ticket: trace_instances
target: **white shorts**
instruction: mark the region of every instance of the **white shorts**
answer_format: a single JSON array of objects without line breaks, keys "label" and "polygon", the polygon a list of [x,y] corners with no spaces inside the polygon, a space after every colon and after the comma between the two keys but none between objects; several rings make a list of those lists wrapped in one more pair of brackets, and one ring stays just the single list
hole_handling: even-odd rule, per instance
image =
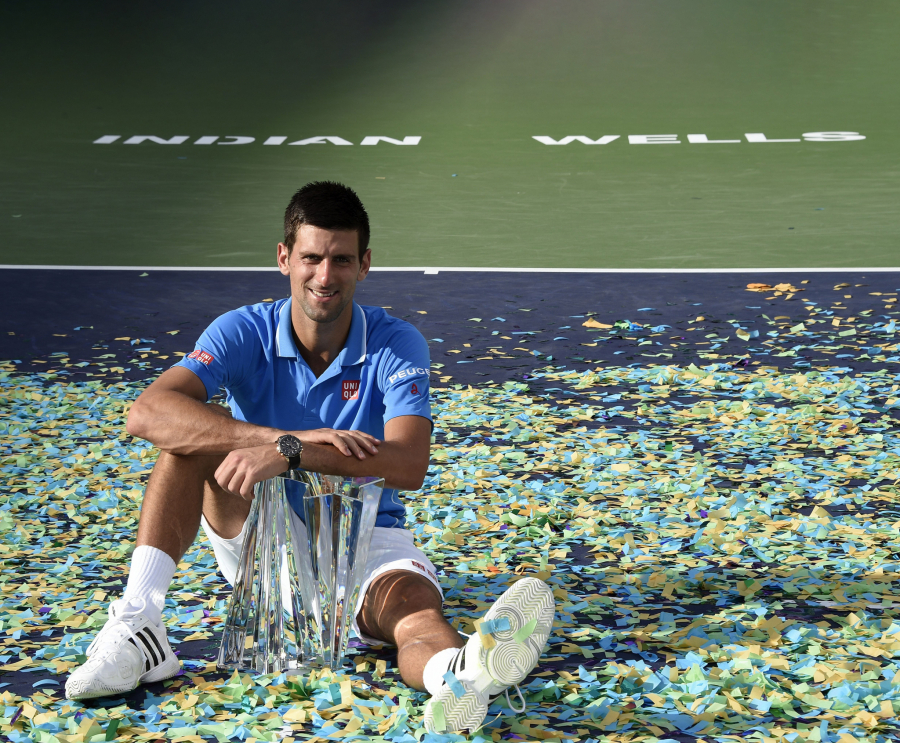
[{"label": "white shorts", "polygon": [[[425,576],[435,587],[443,599],[443,594],[437,576],[435,568],[422,551],[415,546],[413,534],[406,529],[375,527],[372,538],[352,628],[356,636],[369,645],[384,645],[384,641],[365,636],[359,630],[357,619],[368,587],[376,578],[389,571],[405,570]],[[212,546],[221,574],[232,587],[235,580],[247,525],[246,521],[239,535],[229,540],[217,535],[202,515],[201,524]],[[296,516],[292,516],[295,520],[295,526],[305,532],[305,527]]]}]

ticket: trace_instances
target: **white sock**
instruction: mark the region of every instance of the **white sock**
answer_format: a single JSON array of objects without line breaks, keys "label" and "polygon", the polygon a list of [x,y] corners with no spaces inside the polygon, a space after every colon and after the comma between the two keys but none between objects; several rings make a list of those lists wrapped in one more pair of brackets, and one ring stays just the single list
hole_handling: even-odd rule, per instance
[{"label": "white sock", "polygon": [[[156,624],[160,622],[166,594],[176,571],[176,565],[170,556],[155,547],[142,545],[137,547],[133,554],[126,588],[122,598],[123,602],[139,611],[142,602],[146,612]],[[123,610],[128,611],[127,607]]]},{"label": "white sock", "polygon": [[451,665],[459,653],[464,651],[464,648],[448,648],[437,653],[430,658],[426,664],[423,673],[423,682],[426,689],[432,696],[436,695],[441,688],[445,683],[443,676],[450,669]]}]

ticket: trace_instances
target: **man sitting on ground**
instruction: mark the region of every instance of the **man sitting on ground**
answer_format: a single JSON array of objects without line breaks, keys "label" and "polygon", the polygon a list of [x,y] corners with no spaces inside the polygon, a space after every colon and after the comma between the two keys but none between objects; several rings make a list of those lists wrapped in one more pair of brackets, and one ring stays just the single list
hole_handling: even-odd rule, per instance
[{"label": "man sitting on ground", "polygon": [[[72,673],[65,686],[68,699],[84,699],[113,695],[174,676],[181,668],[167,641],[161,612],[177,565],[203,526],[224,577],[233,585],[255,484],[294,468],[332,475],[383,477],[385,481],[354,624],[359,636],[397,645],[399,671],[406,684],[432,694],[425,711],[425,727],[436,732],[477,728],[484,722],[490,698],[521,682],[536,664],[551,630],[555,607],[549,586],[534,578],[521,579],[500,596],[486,614],[496,628],[487,649],[478,632],[465,641],[442,615],[442,592],[432,563],[414,544],[412,533],[404,529],[405,511],[397,490],[419,490],[428,469],[432,423],[429,398],[429,351],[417,329],[375,307],[362,307],[352,302],[357,282],[366,278],[371,262],[368,215],[354,191],[337,183],[316,182],[299,189],[285,211],[284,242],[278,244],[277,265],[290,280],[290,297],[279,301],[243,307],[217,318],[199,338],[196,350],[155,380],[135,401],[127,421],[128,432],[151,442],[161,450],[145,491],[134,552],[124,596],[110,604],[108,620],[87,651],[88,661]],[[231,413],[208,399],[224,387]]]}]

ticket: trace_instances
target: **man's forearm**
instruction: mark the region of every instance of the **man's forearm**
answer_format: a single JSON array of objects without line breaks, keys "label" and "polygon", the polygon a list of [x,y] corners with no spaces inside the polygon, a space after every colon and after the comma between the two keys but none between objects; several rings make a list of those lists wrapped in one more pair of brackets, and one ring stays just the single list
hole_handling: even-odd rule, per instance
[{"label": "man's forearm", "polygon": [[301,464],[302,468],[313,472],[350,477],[384,477],[385,487],[403,490],[416,490],[421,487],[427,470],[427,458],[424,468],[415,464],[417,458],[410,455],[409,447],[394,442],[386,441],[379,445],[377,454],[368,456],[362,460],[344,455],[333,446],[309,443],[304,445]]},{"label": "man's forearm", "polygon": [[236,449],[248,448],[269,443],[274,444],[281,432],[276,429],[264,427],[233,419],[224,408],[214,405],[203,403],[182,393],[170,390],[161,390],[148,398],[142,397],[135,402],[129,415],[126,427],[131,435],[148,440],[161,450],[180,455],[224,455]]},{"label": "man's forearm", "polygon": [[[304,443],[300,466],[308,471],[341,476],[372,476],[384,478],[387,487],[414,491],[421,487],[427,472],[430,447],[430,420],[415,416],[401,416],[386,422],[384,439],[377,439],[361,432],[326,429],[293,432]],[[270,442],[252,447],[234,449],[225,457],[215,473],[216,482],[224,489],[247,499],[253,498],[253,485],[285,471],[286,461]]]}]

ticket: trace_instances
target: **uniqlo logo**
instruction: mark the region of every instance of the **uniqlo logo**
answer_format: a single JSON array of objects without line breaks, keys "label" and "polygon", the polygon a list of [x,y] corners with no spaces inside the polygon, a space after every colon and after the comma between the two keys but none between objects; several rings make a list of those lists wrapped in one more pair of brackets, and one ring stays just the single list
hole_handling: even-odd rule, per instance
[{"label": "uniqlo logo", "polygon": [[342,380],[342,399],[345,401],[358,399],[358,395],[360,386],[360,380]]},{"label": "uniqlo logo", "polygon": [[188,358],[197,360],[205,365],[209,366],[212,361],[214,361],[214,357],[210,354],[204,351],[196,350],[189,354]]}]

